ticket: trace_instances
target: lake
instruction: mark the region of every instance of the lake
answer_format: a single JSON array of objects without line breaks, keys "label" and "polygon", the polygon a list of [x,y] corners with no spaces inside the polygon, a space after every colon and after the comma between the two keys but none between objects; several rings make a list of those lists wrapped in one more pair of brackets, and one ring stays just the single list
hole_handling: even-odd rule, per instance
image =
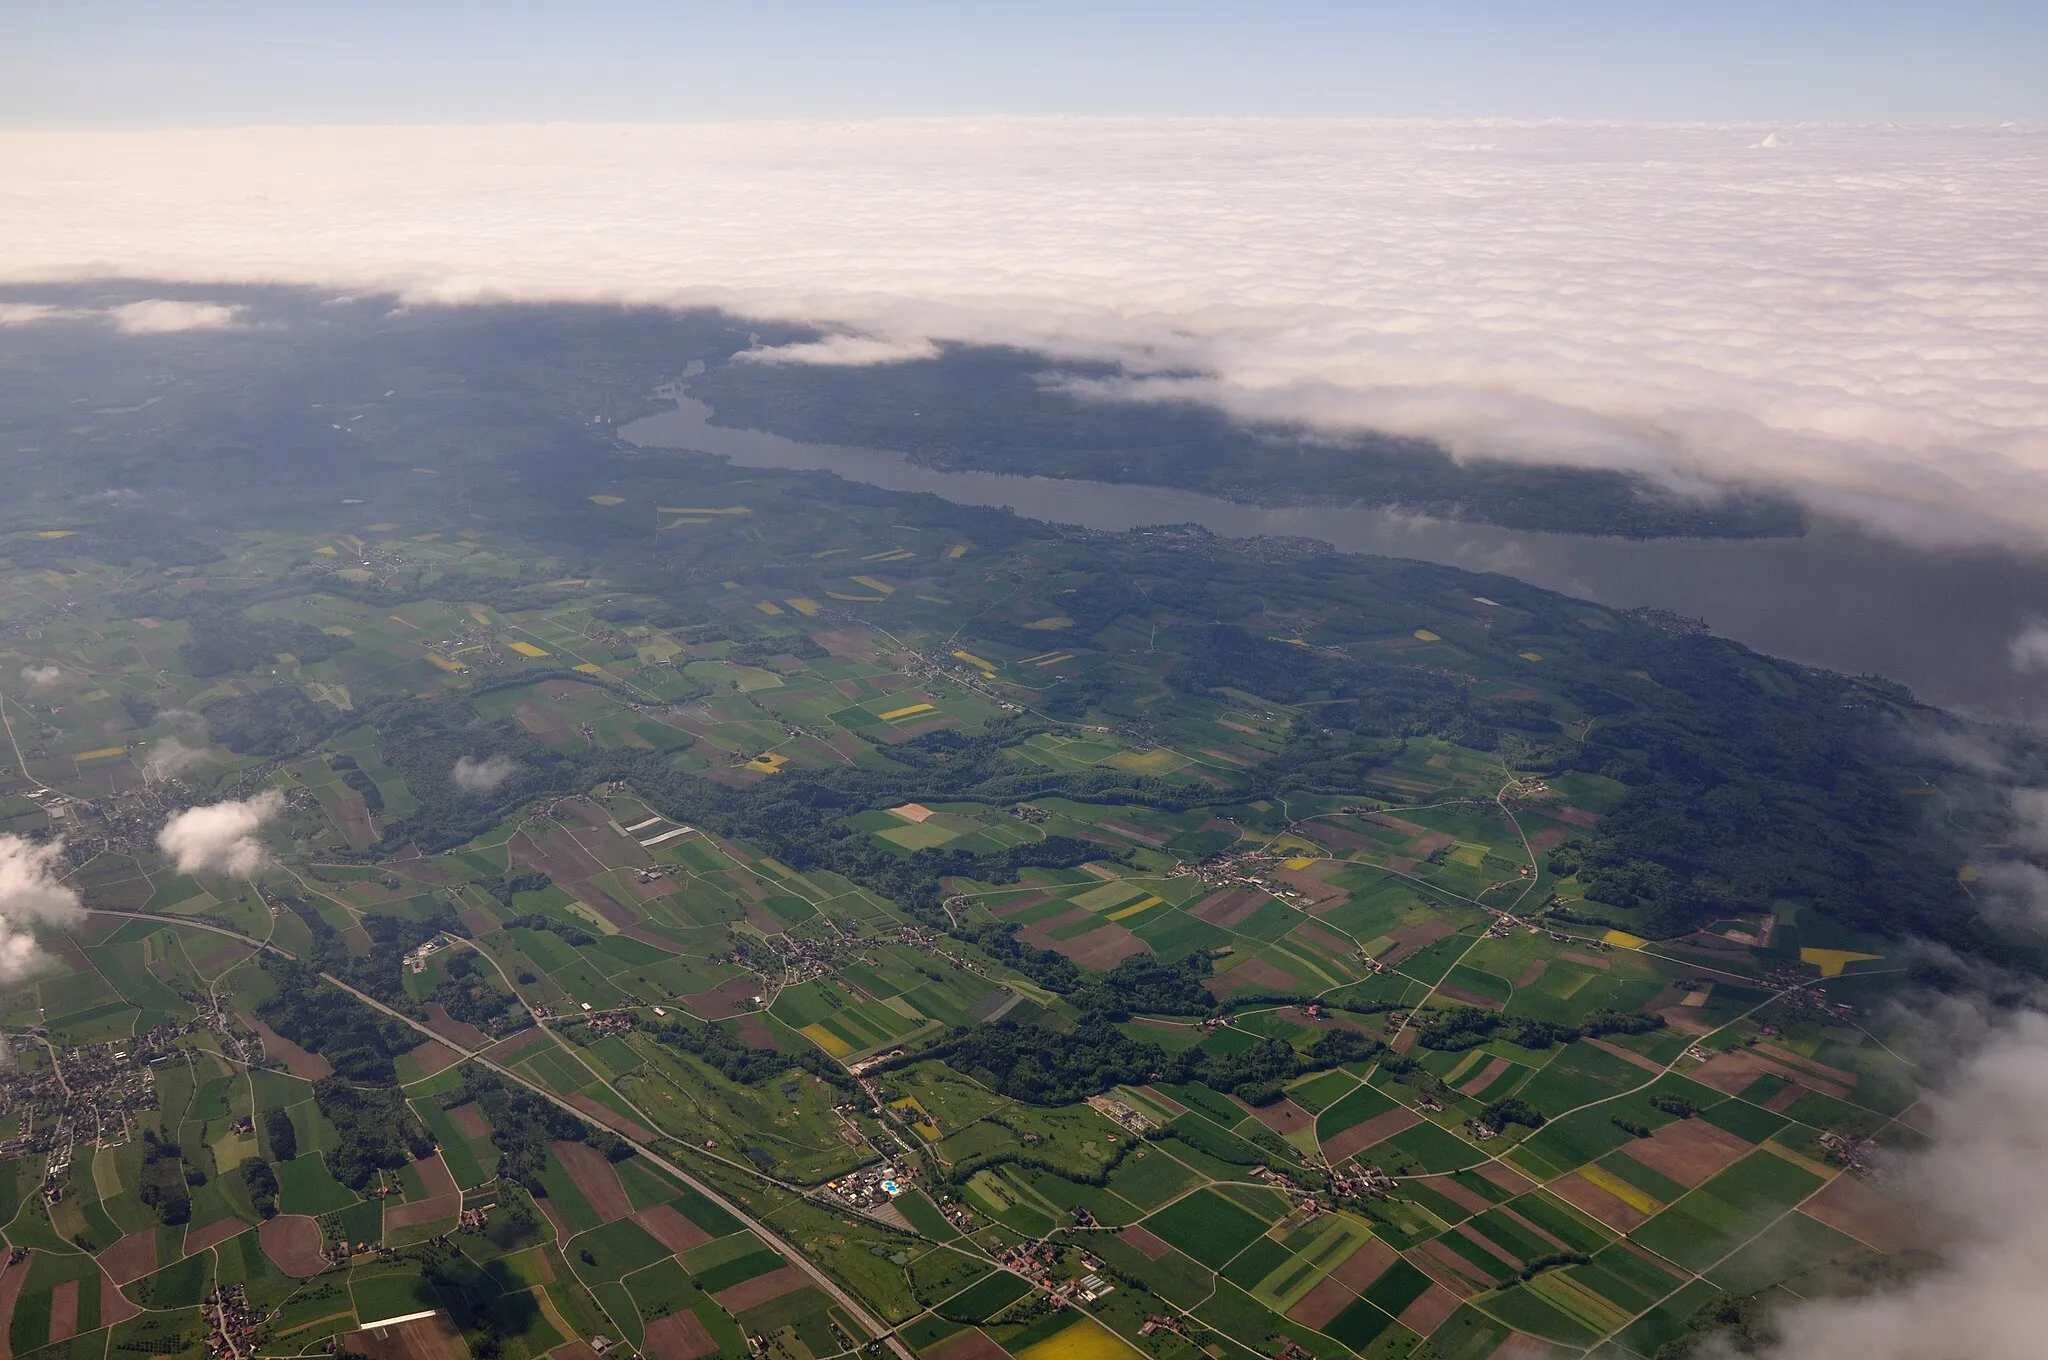
[{"label": "lake", "polygon": [[1321,506],[1266,508],[1163,487],[924,468],[897,452],[795,441],[769,432],[716,426],[710,406],[674,388],[668,391],[677,408],[622,426],[621,437],[636,446],[695,450],[753,467],[824,471],[891,490],[929,493],[960,504],[1007,507],[1027,517],[1103,530],[1192,521],[1222,536],[1297,535],[1325,540],[1342,551],[1404,557],[1505,575],[1617,608],[1651,606],[1706,620],[1716,633],[1770,654],[1850,673],[1880,674],[1902,682],[1928,701],[1989,717],[2012,719],[2048,715],[2048,674],[2022,675],[2010,665],[2009,641],[2032,620],[2048,618],[2048,558],[1997,550],[1929,551],[1866,535],[1847,523],[1822,521],[1804,538],[1636,540],[1533,533],[1368,509]]}]

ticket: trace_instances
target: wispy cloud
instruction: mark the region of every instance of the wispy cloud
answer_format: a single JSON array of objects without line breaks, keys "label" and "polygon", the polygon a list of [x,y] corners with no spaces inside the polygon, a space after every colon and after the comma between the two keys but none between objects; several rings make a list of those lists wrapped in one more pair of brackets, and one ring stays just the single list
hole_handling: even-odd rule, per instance
[{"label": "wispy cloud", "polygon": [[520,768],[511,758],[503,755],[495,755],[481,760],[465,755],[458,758],[451,770],[450,777],[458,789],[467,792],[486,792],[494,790],[507,781]]},{"label": "wispy cloud", "polygon": [[1198,398],[1248,416],[1428,436],[1460,453],[1631,469],[1689,486],[1743,478],[1785,487],[1819,506],[1919,540],[2048,542],[2048,304],[2046,132],[2023,129],[1754,128],[1422,122],[984,119],[843,124],[270,129],[138,134],[0,133],[2,279],[30,281],[110,274],[204,282],[277,281],[400,292],[411,303],[560,298],[725,307],[753,317],[816,323],[832,338],[764,358],[837,363],[898,359],[946,341],[1002,343],[1132,365],[1122,396]]}]

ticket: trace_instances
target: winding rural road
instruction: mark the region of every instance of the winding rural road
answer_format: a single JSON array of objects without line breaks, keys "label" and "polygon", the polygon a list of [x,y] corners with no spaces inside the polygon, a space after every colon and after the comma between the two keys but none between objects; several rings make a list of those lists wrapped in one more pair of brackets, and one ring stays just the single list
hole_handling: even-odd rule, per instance
[{"label": "winding rural road", "polygon": [[[375,1010],[401,1022],[422,1034],[537,1094],[576,1118],[601,1125],[623,1139],[648,1161],[685,1183],[753,1230],[777,1252],[803,1271],[875,1339],[885,1341],[900,1360],[915,1360],[894,1331],[771,1228],[707,1184],[610,1123],[572,1105],[524,1076],[484,1056],[482,1051],[468,1049],[328,974],[318,976]],[[207,930],[295,961],[290,951],[223,926],[170,915],[94,907],[95,913]]]}]

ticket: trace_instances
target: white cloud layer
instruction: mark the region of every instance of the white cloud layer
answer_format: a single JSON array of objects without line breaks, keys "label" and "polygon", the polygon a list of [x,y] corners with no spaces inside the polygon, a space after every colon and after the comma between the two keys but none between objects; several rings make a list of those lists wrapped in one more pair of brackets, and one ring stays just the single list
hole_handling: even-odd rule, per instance
[{"label": "white cloud layer", "polygon": [[24,666],[20,672],[22,680],[32,688],[40,690],[52,688],[62,681],[65,673],[60,667],[52,665],[38,666]]},{"label": "white cloud layer", "polygon": [[1922,1102],[1927,1118],[1914,1120],[1934,1136],[1929,1151],[1896,1165],[1906,1197],[1905,1215],[1944,1248],[1944,1258],[1895,1291],[1797,1304],[1779,1317],[1782,1342],[1767,1352],[1767,1360],[1918,1360],[1951,1356],[1982,1360],[2032,1360],[2042,1354],[2041,1337],[2048,1334],[2048,1292],[2039,1287],[2048,1263],[2048,1178],[2040,1174],[2043,1129],[2048,1127],[2048,1016],[2024,1011],[1989,1031],[1950,1086]]},{"label": "white cloud layer", "polygon": [[483,760],[466,755],[457,759],[449,776],[458,789],[468,792],[484,792],[496,789],[514,774],[519,766],[512,759],[503,755],[495,755]]},{"label": "white cloud layer", "polygon": [[1007,343],[1204,377],[1140,384],[1129,391],[1202,398],[1242,414],[1435,437],[1457,452],[1642,470],[1679,484],[1753,478],[1919,540],[2048,541],[2048,130],[1803,127],[1770,139],[1762,128],[1370,121],[986,119],[865,123],[0,133],[0,281],[119,275],[201,282],[284,281],[356,291],[392,287],[413,303],[527,298],[722,305],[755,317],[820,323],[831,338],[772,356],[783,361],[859,363],[925,353],[935,340]]},{"label": "white cloud layer", "polygon": [[284,810],[284,795],[273,788],[246,799],[190,808],[173,815],[158,834],[158,846],[172,858],[179,873],[206,871],[251,878],[272,862],[260,838],[261,827]]},{"label": "white cloud layer", "polygon": [[38,843],[13,834],[0,834],[0,985],[10,985],[50,968],[53,962],[37,945],[31,926],[36,922],[66,927],[82,920],[84,915],[78,893],[60,881],[62,862],[62,841]]}]

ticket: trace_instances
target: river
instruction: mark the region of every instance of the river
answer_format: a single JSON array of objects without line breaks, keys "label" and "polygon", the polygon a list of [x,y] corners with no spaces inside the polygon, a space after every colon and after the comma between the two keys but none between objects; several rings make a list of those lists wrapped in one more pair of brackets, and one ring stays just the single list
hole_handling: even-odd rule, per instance
[{"label": "river", "polygon": [[1767,653],[1844,672],[1879,674],[1904,683],[1926,700],[1989,718],[2048,717],[2048,673],[2023,674],[2012,666],[2010,641],[2033,620],[2048,619],[2048,559],[1995,550],[1929,551],[1864,534],[1847,523],[1822,521],[1804,538],[1635,540],[1535,533],[1358,508],[1315,506],[1266,508],[1164,487],[925,468],[892,451],[800,442],[767,432],[714,425],[710,406],[672,388],[662,392],[677,408],[624,425],[620,436],[636,446],[693,450],[724,457],[741,466],[822,471],[892,490],[929,493],[960,504],[1008,507],[1026,517],[1104,530],[1193,521],[1223,536],[1300,535],[1325,540],[1343,551],[1405,557],[1501,574],[1617,608],[1651,606],[1706,620],[1715,632]]}]

